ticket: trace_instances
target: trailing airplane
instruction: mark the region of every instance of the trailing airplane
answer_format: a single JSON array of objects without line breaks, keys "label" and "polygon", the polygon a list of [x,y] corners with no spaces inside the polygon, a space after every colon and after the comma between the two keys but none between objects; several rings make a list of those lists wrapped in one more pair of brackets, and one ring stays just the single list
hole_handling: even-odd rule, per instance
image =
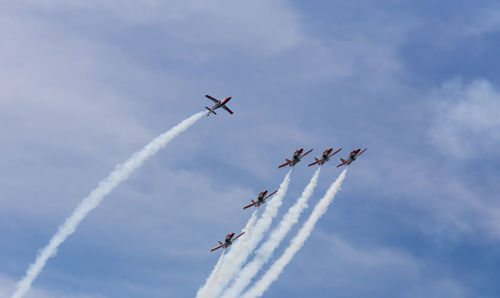
[{"label": "trailing airplane", "polygon": [[268,196],[267,193],[268,191],[266,190],[264,191],[262,191],[258,196],[257,201],[251,200],[252,202],[252,204],[246,206],[242,209],[246,209],[253,206],[258,207],[266,202],[266,200],[277,192],[279,190],[276,190],[270,194]]},{"label": "trailing airplane", "polygon": [[308,165],[309,167],[316,164],[320,165],[320,166],[329,161],[332,156],[336,154],[342,150],[342,148],[341,148],[336,151],[332,153],[333,149],[332,148],[328,148],[330,149],[327,149],[323,152],[322,157],[321,159],[315,158],[315,162],[312,163]]},{"label": "trailing airplane", "polygon": [[290,166],[292,167],[296,165],[302,158],[314,150],[312,149],[307,152],[303,154],[302,155],[303,149],[303,148],[296,151],[295,152],[292,158],[292,160],[286,159],[286,163],[283,164],[278,167],[281,168],[289,165]]},{"label": "trailing airplane", "polygon": [[237,239],[244,234],[246,233],[244,232],[242,232],[242,233],[235,237],[233,236],[236,234],[232,233],[228,234],[225,238],[224,242],[219,241],[219,246],[212,249],[211,248],[211,252],[212,252],[220,248],[222,248],[226,249],[230,246],[232,245],[233,241]]},{"label": "trailing airplane", "polygon": [[345,161],[342,157],[341,159],[342,163],[337,166],[337,168],[343,165],[349,165],[357,159],[357,157],[358,157],[368,149],[366,147],[365,149],[361,151],[361,149],[357,149],[352,151],[349,155],[348,159],[346,160]]},{"label": "trailing airplane", "polygon": [[228,97],[221,101],[209,95],[205,95],[206,99],[207,98],[215,103],[211,108],[207,107],[204,107],[209,111],[207,115],[208,116],[212,113],[216,114],[215,110],[221,107],[231,114],[233,114],[233,113],[226,105],[229,101],[231,98],[232,97]]}]

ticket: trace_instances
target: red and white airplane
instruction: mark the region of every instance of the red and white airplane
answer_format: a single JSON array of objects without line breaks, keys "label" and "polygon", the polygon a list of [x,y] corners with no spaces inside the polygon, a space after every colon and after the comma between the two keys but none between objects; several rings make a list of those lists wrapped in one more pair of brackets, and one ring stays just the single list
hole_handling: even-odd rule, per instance
[{"label": "red and white airplane", "polygon": [[206,95],[204,96],[210,100],[211,100],[216,104],[211,107],[212,108],[206,107],[205,108],[209,111],[207,115],[208,116],[212,113],[216,114],[214,110],[215,110],[221,107],[231,114],[233,114],[233,112],[225,105],[230,101],[231,97],[228,97],[221,101],[209,95]]},{"label": "red and white airplane", "polygon": [[235,237],[233,236],[236,234],[232,233],[228,234],[225,238],[224,242],[219,241],[219,243],[220,245],[210,250],[212,252],[220,248],[222,248],[226,249],[230,246],[231,246],[234,240],[235,240],[244,234],[246,233],[244,232],[242,232],[242,233]]},{"label": "red and white airplane", "polygon": [[303,148],[296,151],[295,152],[293,156],[292,160],[286,159],[286,163],[283,164],[278,167],[280,168],[284,167],[288,165],[292,167],[296,165],[302,158],[314,150],[312,149],[307,152],[303,154],[302,155],[303,149]]},{"label": "red and white airplane", "polygon": [[322,157],[321,159],[315,158],[315,162],[309,164],[309,167],[316,164],[321,165],[322,165],[330,160],[331,157],[336,154],[342,150],[342,148],[341,148],[336,151],[332,153],[333,149],[332,148],[328,148],[330,149],[327,149],[323,152]]},{"label": "red and white airplane", "polygon": [[266,190],[264,191],[262,191],[258,196],[257,201],[251,200],[252,202],[252,204],[246,206],[242,209],[246,209],[253,206],[258,207],[266,202],[266,200],[277,192],[279,190],[276,190],[270,194],[268,196],[267,193],[268,191]]},{"label": "red and white airplane", "polygon": [[342,163],[337,166],[337,168],[343,165],[349,165],[354,161],[363,153],[368,149],[366,147],[365,149],[361,151],[361,149],[357,149],[352,151],[349,155],[348,159],[346,160],[345,161],[342,157],[341,159]]}]

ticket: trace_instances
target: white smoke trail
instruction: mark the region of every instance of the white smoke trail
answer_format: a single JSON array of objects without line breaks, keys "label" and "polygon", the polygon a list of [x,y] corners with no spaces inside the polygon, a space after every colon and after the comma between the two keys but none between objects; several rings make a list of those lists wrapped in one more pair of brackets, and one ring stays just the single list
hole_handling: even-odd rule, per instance
[{"label": "white smoke trail", "polygon": [[241,293],[248,285],[261,268],[271,258],[272,254],[293,226],[298,220],[302,212],[307,206],[307,201],[312,195],[315,187],[316,187],[321,168],[318,168],[296,203],[292,206],[284,216],[277,228],[273,230],[269,238],[257,251],[254,260],[245,266],[240,272],[233,285],[223,293],[222,298],[227,298],[238,297]]},{"label": "white smoke trail", "polygon": [[316,205],[312,213],[297,234],[291,241],[290,245],[283,254],[271,267],[256,284],[241,296],[241,298],[253,298],[260,297],[279,276],[281,274],[285,267],[292,259],[310,235],[320,217],[327,211],[329,205],[334,199],[336,194],[340,189],[347,172],[347,167],[340,175],[327,191],[325,195]]},{"label": "white smoke trail", "polygon": [[250,254],[256,247],[262,239],[265,233],[269,228],[273,219],[277,215],[279,207],[282,205],[282,201],[287,191],[290,180],[291,170],[290,170],[281,184],[276,197],[266,203],[266,208],[261,217],[257,222],[252,232],[246,241],[242,243],[241,248],[236,249],[236,248],[227,255],[226,260],[221,269],[216,281],[211,289],[211,291],[202,296],[197,296],[197,298],[211,298],[219,296],[222,291],[240,269]]},{"label": "white smoke trail", "polygon": [[[257,219],[257,209],[252,214],[245,227],[242,231],[245,231],[245,234],[243,235],[233,244],[231,249],[228,254],[229,259],[233,258],[234,252],[239,250],[242,245],[246,240],[252,232],[255,222]],[[221,257],[214,268],[204,284],[198,291],[196,297],[205,297],[212,292],[212,288],[214,283],[215,282],[221,267],[224,263],[221,262],[222,257]],[[225,250],[222,254],[224,255]]]},{"label": "white smoke trail", "polygon": [[217,274],[220,269],[220,268],[222,265],[224,260],[225,250],[224,250],[220,256],[219,259],[216,264],[209,277],[206,282],[206,284],[209,284],[213,282],[214,278]]},{"label": "white smoke trail", "polygon": [[149,158],[155,154],[174,138],[191,126],[203,116],[206,112],[200,112],[190,117],[156,138],[141,150],[137,152],[128,160],[123,164],[119,164],[113,172],[108,177],[101,181],[97,187],[85,198],[78,205],[70,217],[68,217],[48,243],[39,253],[34,263],[31,264],[23,279],[18,283],[17,288],[11,298],[21,298],[30,288],[32,283],[42,270],[48,259],[55,255],[59,246],[67,237],[73,233],[80,222],[85,218],[88,213],[99,205],[103,198],[113,190],[118,185],[129,177],[133,171],[144,163]]},{"label": "white smoke trail", "polygon": [[239,240],[237,240],[235,245],[233,247],[239,248],[238,247],[242,246],[245,241],[251,234],[256,221],[257,221],[257,211],[259,210],[254,210],[254,211],[251,216],[251,217],[247,223],[242,231],[243,232],[244,230],[245,234],[240,237]]}]

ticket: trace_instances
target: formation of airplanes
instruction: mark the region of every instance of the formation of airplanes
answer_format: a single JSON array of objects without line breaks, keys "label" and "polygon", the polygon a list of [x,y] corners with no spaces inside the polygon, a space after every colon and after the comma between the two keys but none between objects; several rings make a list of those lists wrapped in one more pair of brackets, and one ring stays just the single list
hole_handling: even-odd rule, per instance
[{"label": "formation of airplanes", "polygon": [[[302,159],[304,157],[313,151],[313,148],[304,153],[304,149],[302,148],[295,151],[291,159],[285,158],[286,162],[278,166],[279,169],[288,166],[293,167],[299,163]],[[215,110],[221,107],[231,114],[234,114],[226,105],[232,97],[228,97],[223,100],[219,100],[209,95],[205,95],[205,97],[211,100],[215,103],[211,108],[205,107],[208,110],[207,117],[212,113],[216,115]],[[330,161],[332,156],[340,152],[342,147],[333,152],[333,148],[329,148],[324,151],[320,158],[315,157],[315,161],[308,165],[308,167],[315,165],[321,166]],[[267,190],[260,192],[255,202],[252,198],[251,203],[243,208],[244,210],[253,206],[257,208],[266,203],[268,199],[278,192],[278,189],[269,194]],[[359,148],[352,151],[346,159],[340,158],[341,163],[337,165],[337,168],[344,165],[348,166],[367,150],[367,148],[362,150]],[[235,233],[228,234],[223,242],[219,241],[219,245],[211,250],[212,252],[221,248],[227,249],[232,245],[233,241],[237,239],[246,232],[243,232],[235,237],[234,238]]]}]

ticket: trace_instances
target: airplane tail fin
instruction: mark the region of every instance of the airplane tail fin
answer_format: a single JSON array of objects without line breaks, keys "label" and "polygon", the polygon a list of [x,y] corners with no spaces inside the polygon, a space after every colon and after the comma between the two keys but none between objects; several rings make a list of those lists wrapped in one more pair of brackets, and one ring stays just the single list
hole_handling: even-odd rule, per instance
[{"label": "airplane tail fin", "polygon": [[251,199],[252,203],[256,203],[254,202],[256,201],[252,200]]},{"label": "airplane tail fin", "polygon": [[315,160],[316,162],[321,161],[317,158],[315,158]]},{"label": "airplane tail fin", "polygon": [[342,158],[339,159],[343,162],[344,162],[347,161]]},{"label": "airplane tail fin", "polygon": [[218,241],[220,245],[222,245],[224,244],[220,241]]},{"label": "airplane tail fin", "polygon": [[286,160],[287,162],[291,162],[291,160],[287,159]]}]

